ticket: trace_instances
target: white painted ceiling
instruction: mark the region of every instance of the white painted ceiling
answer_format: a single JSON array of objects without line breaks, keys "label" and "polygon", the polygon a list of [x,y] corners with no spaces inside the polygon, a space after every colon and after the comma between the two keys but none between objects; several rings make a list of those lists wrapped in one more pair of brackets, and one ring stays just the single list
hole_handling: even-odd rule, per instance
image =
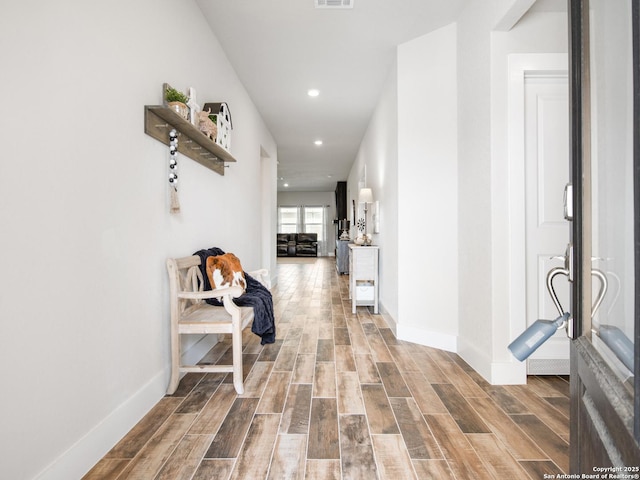
[{"label": "white painted ceiling", "polygon": [[[289,191],[334,191],[337,181],[346,180],[367,126],[395,60],[396,46],[453,22],[469,0],[352,0],[353,9],[315,9],[314,0],[196,0],[234,68],[278,144],[278,190],[286,190],[283,183],[289,183]],[[310,98],[306,92],[313,87],[321,92],[317,98]],[[324,142],[322,146],[313,145],[318,138]]]}]

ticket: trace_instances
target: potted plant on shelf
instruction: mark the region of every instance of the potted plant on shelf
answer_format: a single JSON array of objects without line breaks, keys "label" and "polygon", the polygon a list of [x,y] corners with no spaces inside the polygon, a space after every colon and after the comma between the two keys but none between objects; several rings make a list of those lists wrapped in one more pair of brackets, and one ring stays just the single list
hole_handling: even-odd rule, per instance
[{"label": "potted plant on shelf", "polygon": [[188,99],[187,95],[166,84],[165,83],[164,96],[165,100],[168,106],[170,107],[184,119],[188,119],[189,113],[189,109],[187,105]]}]

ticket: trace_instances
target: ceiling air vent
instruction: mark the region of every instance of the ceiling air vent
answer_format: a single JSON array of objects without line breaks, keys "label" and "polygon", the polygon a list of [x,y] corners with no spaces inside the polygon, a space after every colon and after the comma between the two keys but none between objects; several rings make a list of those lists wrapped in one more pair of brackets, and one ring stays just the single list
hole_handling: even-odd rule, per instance
[{"label": "ceiling air vent", "polygon": [[354,0],[314,0],[315,4],[315,8],[353,8],[353,4]]}]

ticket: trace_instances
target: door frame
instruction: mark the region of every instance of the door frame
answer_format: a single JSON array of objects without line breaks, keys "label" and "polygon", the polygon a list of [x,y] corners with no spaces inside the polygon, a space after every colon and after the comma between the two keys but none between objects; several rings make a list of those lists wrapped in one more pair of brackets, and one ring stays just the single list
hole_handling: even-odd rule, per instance
[{"label": "door frame", "polygon": [[[527,75],[538,74],[568,74],[569,57],[567,53],[538,53],[536,54],[509,54],[508,59],[508,131],[509,201],[509,274],[511,279],[509,300],[509,320],[510,338],[515,338],[518,334],[526,329],[526,220],[524,215],[526,198],[525,185],[525,79]],[[514,368],[514,377],[521,383],[526,383],[527,371],[527,362],[519,362]]]},{"label": "door frame", "polygon": [[[636,282],[636,290],[634,311],[635,315],[634,336],[635,355],[634,360],[634,370],[636,374],[634,378],[634,389],[635,393],[634,402],[634,438],[640,443],[640,375],[637,374],[640,370],[640,285],[640,230],[640,222],[636,221],[634,227],[634,275]],[[633,101],[633,114],[635,119],[640,118],[640,95],[636,93],[640,91],[640,31],[635,31],[632,39],[633,73],[633,86],[635,94]],[[634,165],[634,207],[637,216],[640,211],[640,128],[634,128],[633,139]],[[636,0],[632,5],[632,20],[634,27],[640,30],[640,5]]]},{"label": "door frame", "polygon": [[[636,123],[633,136],[634,204],[634,258],[635,292],[634,331],[634,396],[625,388],[591,342],[591,257],[592,253],[591,174],[591,101],[589,33],[590,23],[589,0],[569,0],[570,76],[569,88],[570,104],[570,147],[571,167],[570,176],[573,187],[574,218],[571,227],[571,241],[573,245],[571,260],[573,267],[571,297],[572,328],[571,357],[571,398],[570,461],[571,473],[592,473],[597,465],[603,467],[610,465],[623,468],[640,465],[640,342],[640,224],[637,219],[640,212],[640,135]],[[634,123],[640,116],[640,8],[637,0],[630,0],[633,25],[633,94]]]}]

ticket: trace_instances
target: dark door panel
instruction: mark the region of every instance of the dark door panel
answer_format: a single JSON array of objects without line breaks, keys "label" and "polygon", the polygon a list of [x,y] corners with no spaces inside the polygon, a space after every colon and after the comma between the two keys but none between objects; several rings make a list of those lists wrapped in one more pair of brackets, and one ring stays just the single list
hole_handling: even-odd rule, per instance
[{"label": "dark door panel", "polygon": [[[594,474],[607,467],[615,467],[615,472],[633,475],[640,474],[640,384],[637,373],[640,367],[640,175],[639,0],[569,0],[570,56],[571,179],[575,212],[571,230],[571,323],[572,327],[571,364],[571,474]],[[593,292],[598,290],[593,277],[607,286],[603,302],[596,313],[592,313]]]},{"label": "dark door panel", "polygon": [[633,397],[627,388],[617,379],[615,374],[589,341],[584,336],[573,342],[571,349],[571,364],[577,367],[572,373],[572,412],[576,413],[571,426],[575,430],[577,441],[572,442],[573,449],[571,472],[576,473],[593,473],[597,467],[618,466],[623,465],[631,469],[635,466],[640,466],[640,454],[633,435]]}]

